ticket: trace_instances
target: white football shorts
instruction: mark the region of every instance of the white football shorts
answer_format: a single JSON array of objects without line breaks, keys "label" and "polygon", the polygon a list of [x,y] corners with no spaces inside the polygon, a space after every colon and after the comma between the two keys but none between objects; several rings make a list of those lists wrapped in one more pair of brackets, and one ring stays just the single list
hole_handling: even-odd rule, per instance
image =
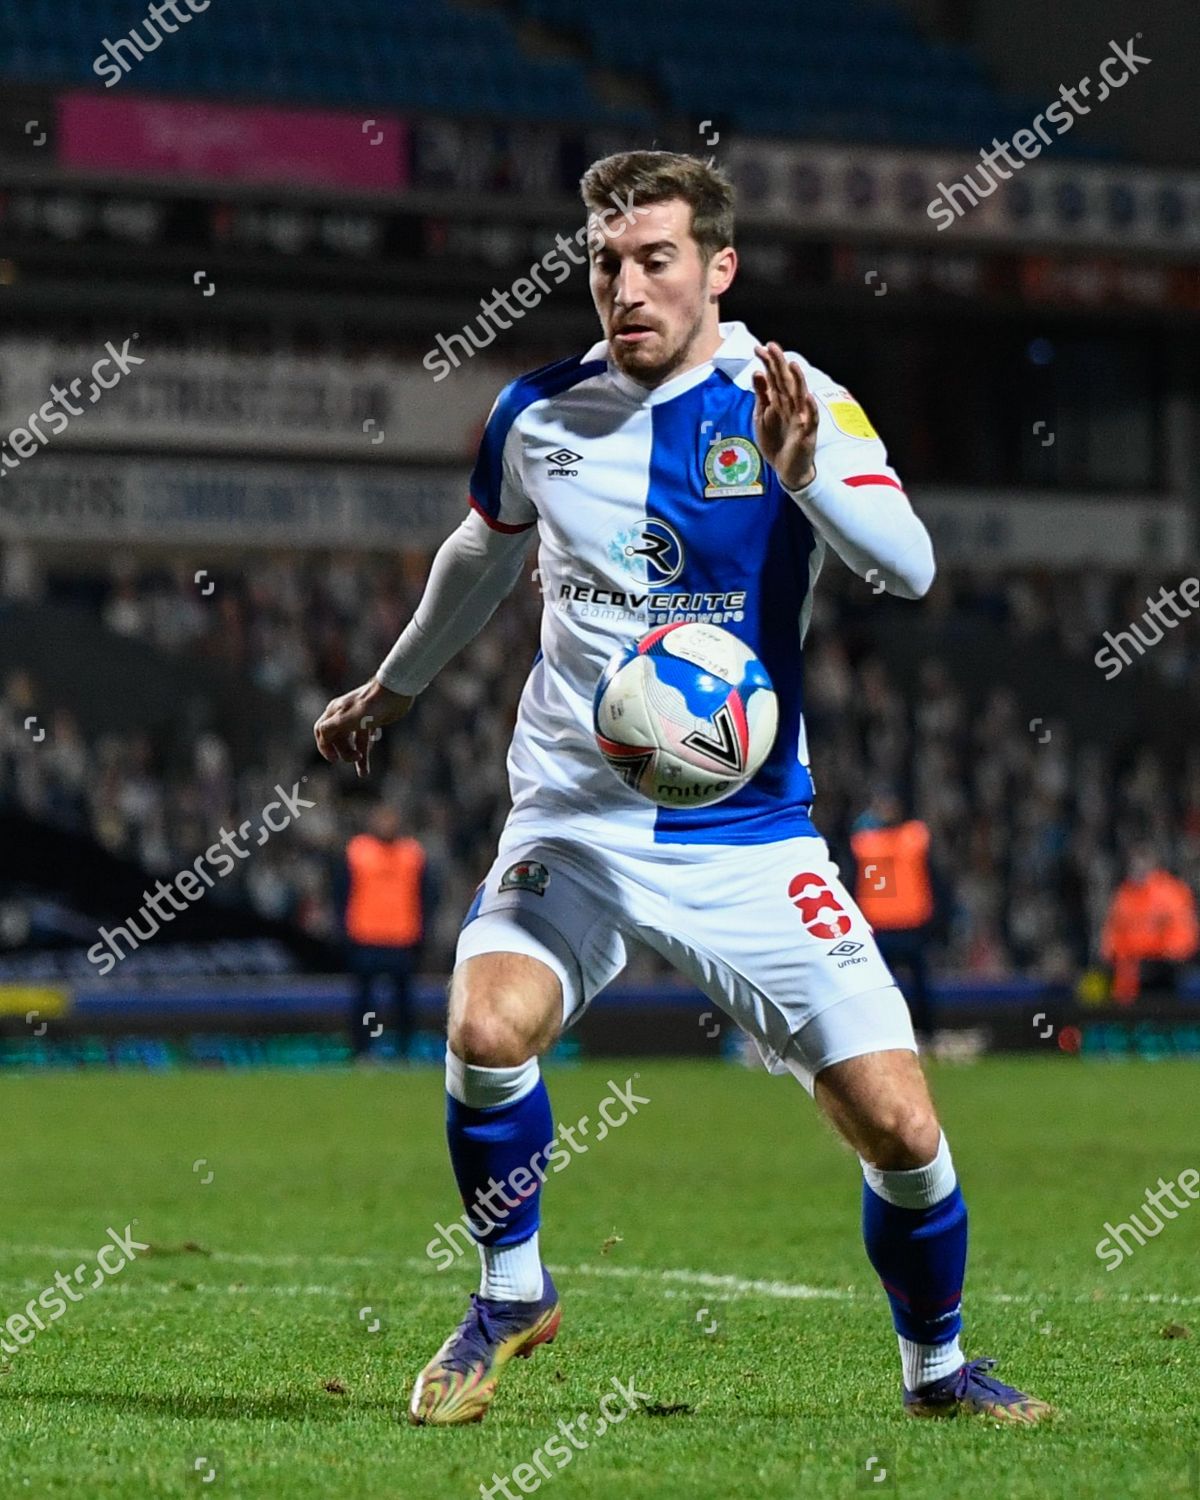
[{"label": "white football shorts", "polygon": [[632,947],[640,942],[657,952],[751,1035],[771,1072],[792,1072],[810,1092],[821,1069],[851,1057],[889,1049],[917,1050],[908,1009],[875,943],[870,927],[840,879],[823,838],[808,835],[760,845],[670,844],[630,852],[548,832],[541,838],[525,827],[502,834],[498,856],[468,911],[458,942],[456,962],[489,952],[516,952],[540,959],[562,982],[564,1029],[576,1021],[593,998],[624,969]]}]

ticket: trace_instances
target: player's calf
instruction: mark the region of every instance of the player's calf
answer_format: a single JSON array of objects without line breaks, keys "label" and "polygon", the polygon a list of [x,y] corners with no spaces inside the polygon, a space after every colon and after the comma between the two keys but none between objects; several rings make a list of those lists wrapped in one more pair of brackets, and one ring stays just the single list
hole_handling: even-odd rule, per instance
[{"label": "player's calf", "polygon": [[888,1296],[899,1344],[906,1391],[913,1391],[954,1374],[965,1363],[959,1343],[962,1292],[967,1250],[967,1215],[948,1147],[940,1129],[917,1056],[912,1051],[892,1050],[853,1057],[824,1069],[816,1078],[815,1097],[841,1134],[859,1153],[864,1178],[862,1223],[866,1252]]}]

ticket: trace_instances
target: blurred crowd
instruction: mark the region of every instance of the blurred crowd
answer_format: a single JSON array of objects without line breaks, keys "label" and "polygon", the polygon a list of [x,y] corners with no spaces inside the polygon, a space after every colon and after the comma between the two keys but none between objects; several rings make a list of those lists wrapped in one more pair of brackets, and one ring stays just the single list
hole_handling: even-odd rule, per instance
[{"label": "blurred crowd", "polygon": [[[421,596],[428,555],[274,557],[225,569],[213,599],[199,596],[193,560],[118,559],[101,575],[79,573],[12,546],[0,555],[0,602],[65,601],[93,610],[98,628],[145,643],[179,661],[216,664],[273,697],[279,709],[263,726],[252,756],[236,753],[217,723],[156,734],[134,725],[88,736],[68,703],[50,702],[29,672],[10,666],[0,695],[0,804],[90,835],[107,849],[169,877],[226,830],[259,816],[277,781],[308,774],[307,794],[318,806],[239,866],[229,881],[260,914],[285,919],[317,938],[339,937],[338,871],[348,838],[364,826],[374,797],[391,802],[426,848],[440,894],[422,957],[426,972],[448,972],[459,922],[491,860],[508,804],[505,756],[520,690],[536,649],[540,599],[532,581],[521,583],[488,627],[421,697],[409,721],[377,747],[367,785],[315,759],[310,728],[329,698],[370,677]],[[1105,909],[1135,843],[1150,843],[1162,863],[1195,887],[1200,880],[1200,752],[1150,743],[1117,747],[1074,737],[1063,721],[1048,740],[1029,733],[1029,713],[1002,687],[974,705],[946,658],[920,661],[914,691],[848,621],[862,616],[862,585],[831,561],[818,588],[807,647],[806,712],[817,797],[814,817],[847,872],[849,832],[871,795],[886,785],[930,828],[939,894],[939,970],[988,978],[1016,973],[1068,981],[1096,959]],[[1103,631],[1138,615],[1148,588],[1134,578],[963,574],[946,577],[920,606],[879,603],[933,620],[950,609],[982,613],[1016,642],[1036,634],[1070,656],[1091,659]],[[1200,656],[1169,638],[1146,658],[1172,685],[1188,686]],[[24,721],[36,713],[46,732],[35,751]],[[662,971],[647,954],[634,970],[648,976]]]}]

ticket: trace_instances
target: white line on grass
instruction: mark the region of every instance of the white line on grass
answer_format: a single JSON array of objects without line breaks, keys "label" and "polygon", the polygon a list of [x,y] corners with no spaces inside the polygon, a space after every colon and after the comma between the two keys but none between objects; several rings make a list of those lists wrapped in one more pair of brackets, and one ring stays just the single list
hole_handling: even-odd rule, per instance
[{"label": "white line on grass", "polygon": [[[683,1268],[663,1268],[586,1264],[573,1266],[550,1265],[554,1275],[590,1277],[611,1281],[636,1281],[659,1285],[665,1297],[679,1296],[678,1288],[721,1293],[730,1298],[760,1298],[770,1300],[877,1300],[878,1288],[823,1287],[777,1280],[751,1279]],[[266,1268],[287,1268],[314,1262],[351,1267],[381,1267],[416,1272],[427,1282],[439,1274],[426,1256],[397,1259],[387,1255],[349,1256],[331,1253],[271,1255],[247,1252],[190,1252],[167,1246],[156,1246],[140,1259],[144,1262],[175,1260],[198,1270],[201,1264],[243,1264]],[[1068,1299],[1055,1292],[1016,1294],[1006,1292],[971,1290],[965,1301],[1040,1305],[1067,1300],[1082,1304],[1094,1301],[1091,1292],[1079,1293]],[[1200,1304],[1200,1296],[1147,1292],[1106,1293],[1100,1301],[1109,1302],[1186,1306]],[[58,1246],[0,1245],[0,1256],[30,1255],[56,1260],[77,1258],[90,1252]],[[275,1289],[282,1295],[349,1295],[352,1287],[300,1286],[281,1285]],[[206,1284],[204,1291],[243,1295],[257,1290],[237,1283],[226,1288]],[[172,1283],[150,1283],[143,1276],[137,1285],[156,1285],[167,1291],[179,1289]]]},{"label": "white line on grass", "polygon": [[[323,1253],[272,1255],[252,1253],[198,1250],[189,1250],[177,1245],[152,1244],[151,1249],[144,1254],[143,1259],[178,1259],[196,1264],[208,1259],[266,1267],[285,1267],[317,1262],[348,1266],[371,1266],[391,1261],[389,1256],[351,1256]],[[57,1259],[68,1259],[81,1253],[77,1249],[43,1245],[0,1245],[0,1255],[32,1255]],[[419,1265],[433,1269],[428,1261],[423,1260]]]},{"label": "white line on grass", "polygon": [[776,1280],[754,1280],[728,1275],[679,1269],[657,1269],[619,1266],[582,1265],[571,1267],[554,1266],[550,1268],[555,1275],[575,1275],[681,1284],[692,1288],[722,1292],[728,1296],[757,1297],[787,1300],[851,1300],[865,1293],[852,1288],[837,1289],[790,1283]]}]

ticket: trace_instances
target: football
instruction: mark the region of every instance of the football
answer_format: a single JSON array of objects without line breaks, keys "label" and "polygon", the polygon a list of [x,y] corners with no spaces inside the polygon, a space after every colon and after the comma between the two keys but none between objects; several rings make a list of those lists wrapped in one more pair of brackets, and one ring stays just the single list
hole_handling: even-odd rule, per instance
[{"label": "football", "polygon": [[711,805],[733,795],[757,774],[772,749],[778,725],[778,703],[769,675],[753,651],[730,632],[710,624],[687,622],[659,627],[614,655],[601,676],[593,703],[596,741],[606,761],[624,783],[663,808]]}]

